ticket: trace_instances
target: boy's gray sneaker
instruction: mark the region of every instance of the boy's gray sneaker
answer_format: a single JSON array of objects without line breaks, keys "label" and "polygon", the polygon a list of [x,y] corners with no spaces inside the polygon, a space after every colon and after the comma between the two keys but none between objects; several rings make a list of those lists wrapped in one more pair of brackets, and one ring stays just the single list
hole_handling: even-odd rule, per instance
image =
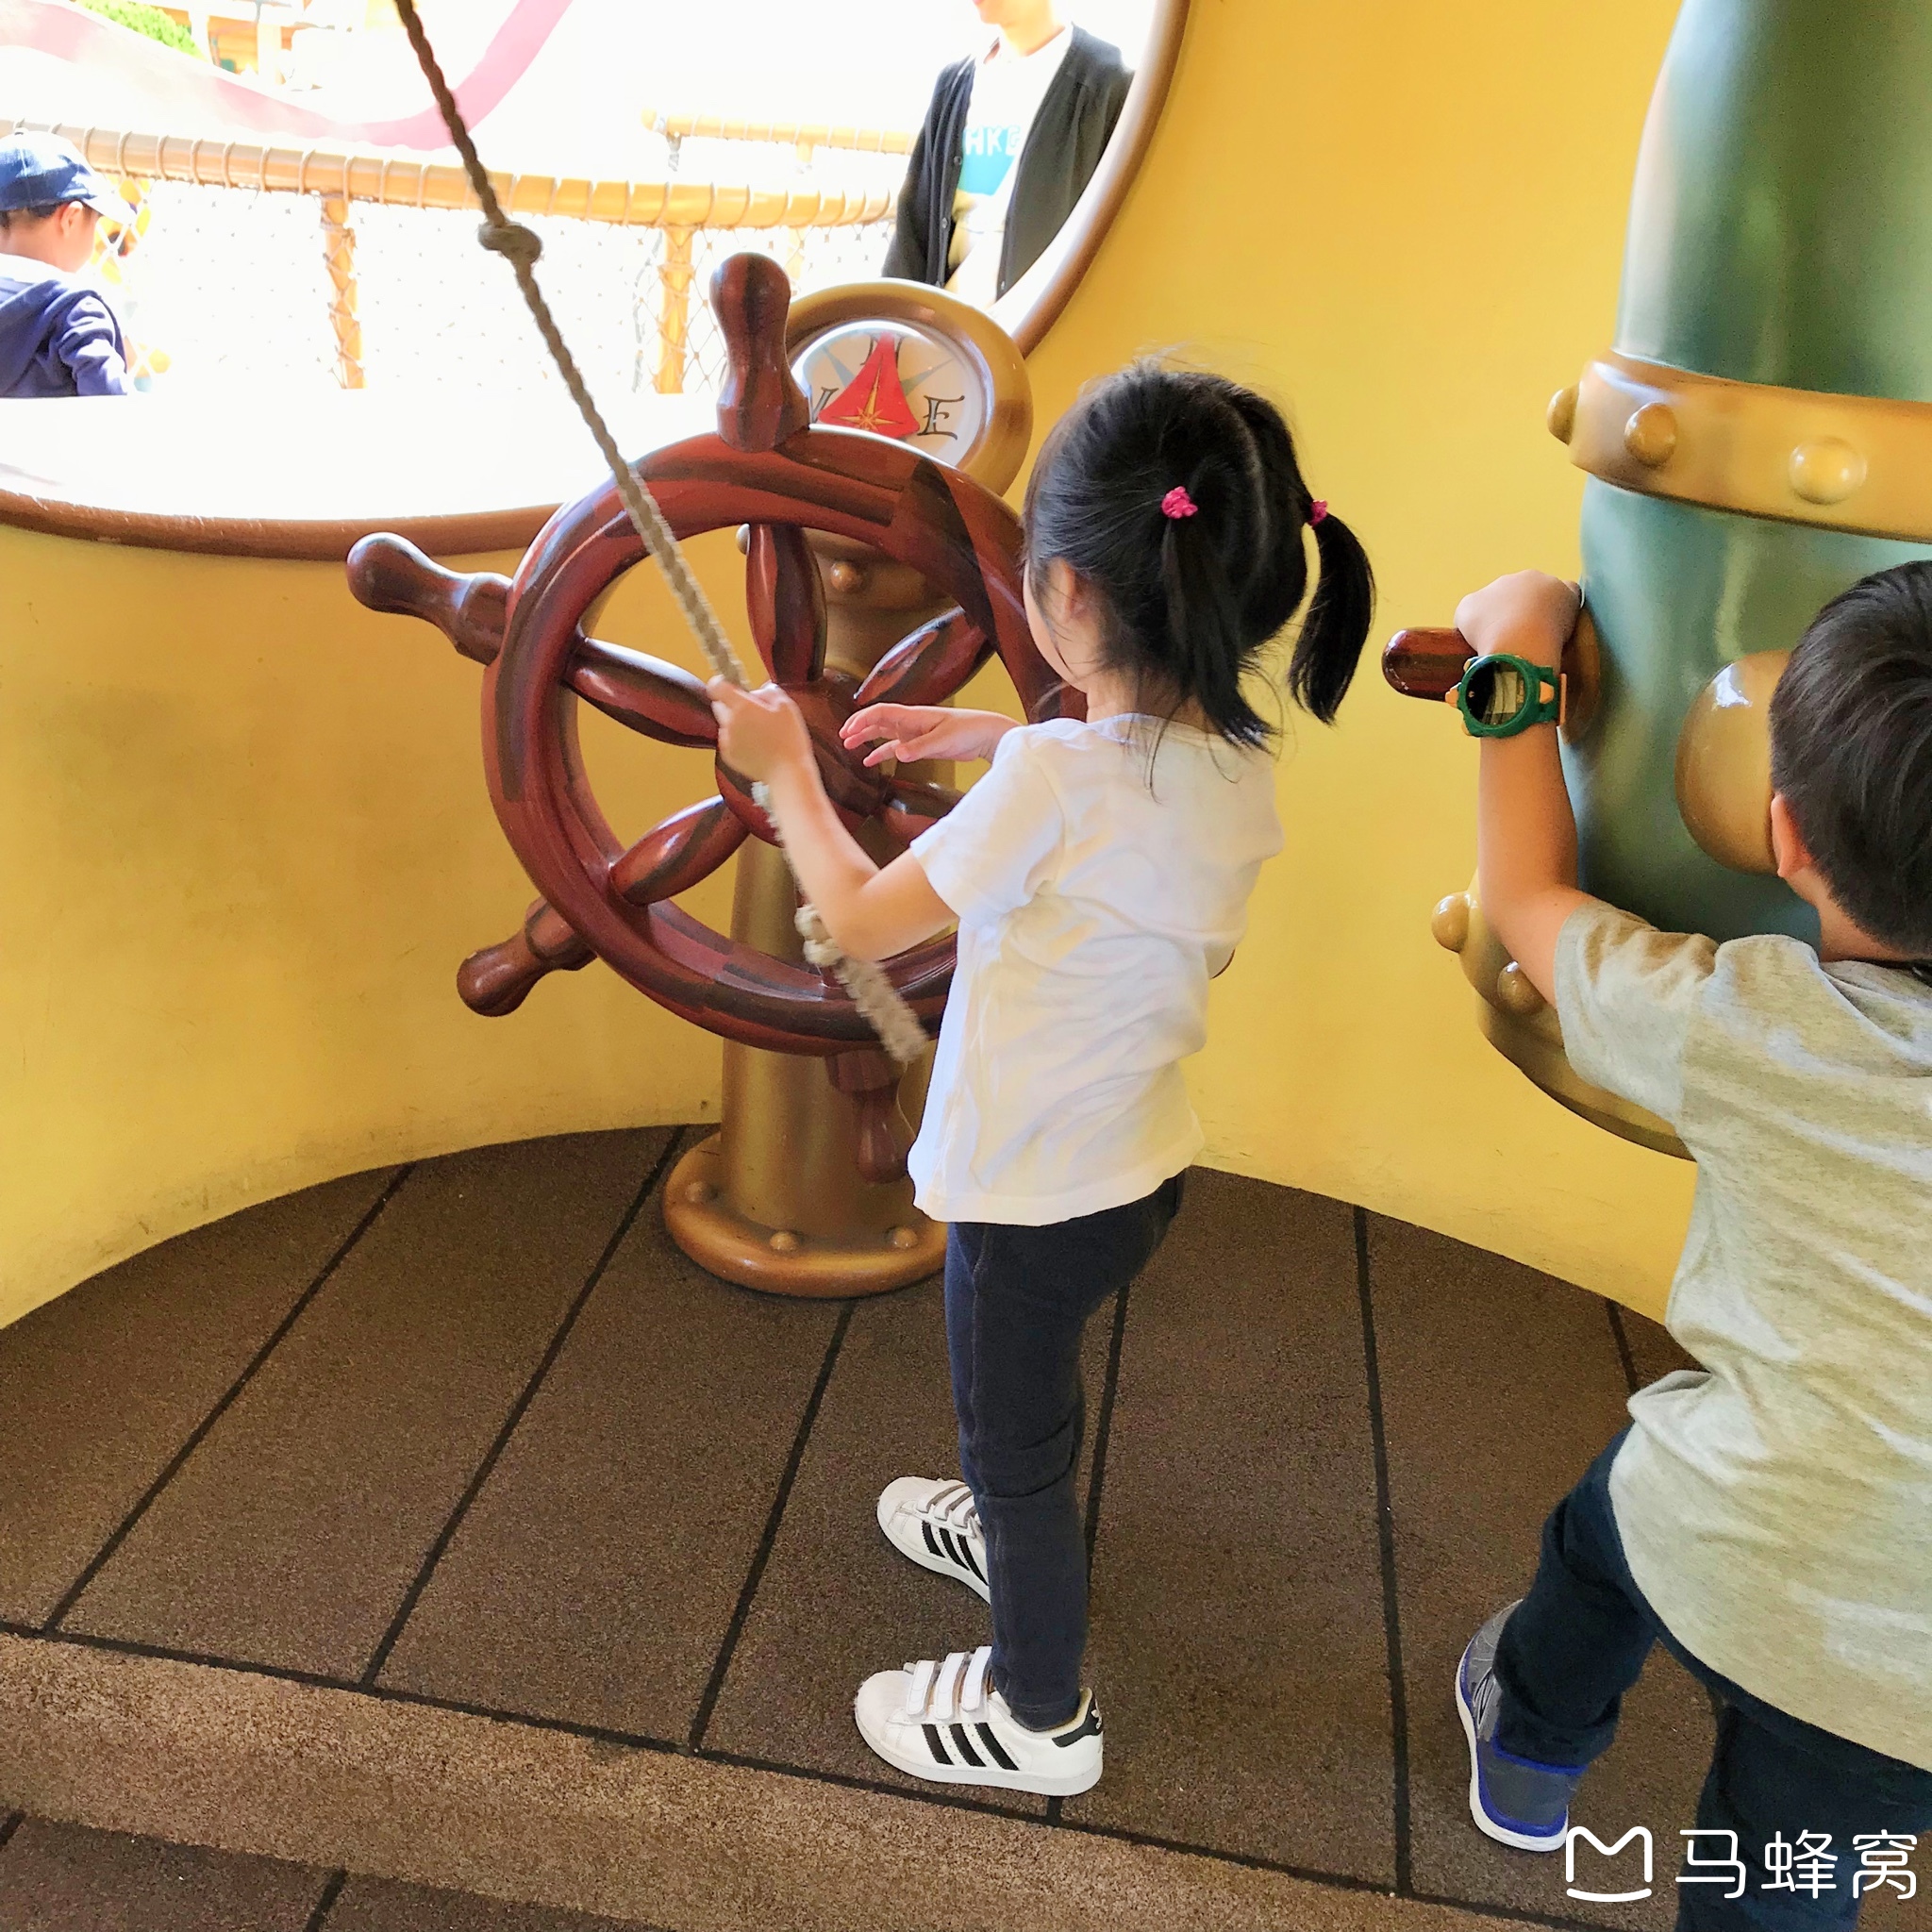
[{"label": "boy's gray sneaker", "polygon": [[1472,1639],[1461,1658],[1456,1681],[1456,1702],[1469,1746],[1471,1761],[1470,1806],[1475,1825],[1489,1837],[1514,1848],[1538,1852],[1559,1851],[1565,1842],[1568,1807],[1582,1774],[1580,1770],[1549,1766],[1515,1756],[1493,1742],[1500,1704],[1500,1689],[1492,1670],[1502,1631],[1517,1604],[1513,1604],[1495,1613]]}]

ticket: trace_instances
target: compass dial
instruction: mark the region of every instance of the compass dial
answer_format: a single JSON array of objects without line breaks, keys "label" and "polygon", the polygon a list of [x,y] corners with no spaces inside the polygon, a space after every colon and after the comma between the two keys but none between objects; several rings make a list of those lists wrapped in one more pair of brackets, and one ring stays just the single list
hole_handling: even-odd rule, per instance
[{"label": "compass dial", "polygon": [[794,372],[810,399],[813,423],[864,430],[908,442],[949,465],[962,465],[981,441],[991,404],[980,370],[940,334],[907,323],[864,322],[832,328],[809,341],[794,360]]}]

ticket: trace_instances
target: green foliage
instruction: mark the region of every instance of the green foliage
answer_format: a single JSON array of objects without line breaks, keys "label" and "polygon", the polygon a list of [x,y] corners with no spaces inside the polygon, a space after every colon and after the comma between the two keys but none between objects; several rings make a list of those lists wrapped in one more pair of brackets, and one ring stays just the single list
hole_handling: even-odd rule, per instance
[{"label": "green foliage", "polygon": [[189,30],[157,7],[143,4],[137,0],[79,0],[86,9],[176,50],[194,56],[201,53]]}]

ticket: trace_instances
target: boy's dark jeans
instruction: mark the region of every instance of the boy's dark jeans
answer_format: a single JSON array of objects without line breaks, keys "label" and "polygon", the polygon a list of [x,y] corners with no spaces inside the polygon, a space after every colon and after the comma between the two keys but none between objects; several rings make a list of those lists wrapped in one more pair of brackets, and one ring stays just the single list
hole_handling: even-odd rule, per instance
[{"label": "boy's dark jeans", "polygon": [[[1653,1643],[1658,1641],[1709,1690],[1719,1709],[1715,1752],[1695,1816],[1697,1828],[1734,1833],[1747,1876],[1742,1897],[1727,1899],[1737,1881],[1679,1885],[1678,1932],[1785,1932],[1854,1924],[1863,1900],[1853,1895],[1862,1858],[1853,1840],[1872,1834],[1915,1835],[1932,1827],[1932,1774],[1800,1721],[1763,1702],[1693,1657],[1675,1641],[1642,1596],[1627,1567],[1612,1511],[1607,1480],[1621,1434],[1546,1520],[1536,1583],[1506,1625],[1494,1665],[1503,1697],[1495,1740],[1505,1750],[1547,1765],[1585,1766],[1607,1749],[1616,1727],[1622,1693],[1633,1684]],[[1804,1833],[1828,1834],[1836,1866],[1816,1866],[1830,1881],[1814,1899],[1801,1862],[1796,1890],[1771,1890],[1765,1851],[1775,1836],[1796,1849]],[[1617,1835],[1637,1823],[1653,1826],[1661,1890],[1684,1844],[1678,1821],[1613,1821]],[[1723,1838],[1696,1840],[1696,1860],[1706,1868],[1729,1855]],[[1877,1891],[1877,1909],[1901,1901],[1896,1885]]]},{"label": "boy's dark jeans", "polygon": [[1141,1201],[1074,1220],[1040,1227],[955,1223],[949,1230],[945,1275],[946,1318],[962,1477],[973,1490],[986,1541],[993,1630],[991,1679],[1022,1724],[1044,1730],[1069,1721],[1078,1708],[1081,1662],[1086,1643],[1088,1578],[1082,1515],[1074,1487],[1085,1420],[1078,1357],[1088,1317],[1129,1283],[1157,1250],[1180,1202],[1183,1176],[1176,1175]]}]

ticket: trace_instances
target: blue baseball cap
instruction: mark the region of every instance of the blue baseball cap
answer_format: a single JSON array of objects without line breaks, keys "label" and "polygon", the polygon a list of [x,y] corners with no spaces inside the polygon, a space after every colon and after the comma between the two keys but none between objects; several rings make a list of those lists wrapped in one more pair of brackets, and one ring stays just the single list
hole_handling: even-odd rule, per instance
[{"label": "blue baseball cap", "polygon": [[22,132],[0,139],[0,212],[44,211],[71,202],[93,208],[103,217],[122,225],[131,225],[136,218],[132,209],[88,163],[72,142],[53,134]]}]

